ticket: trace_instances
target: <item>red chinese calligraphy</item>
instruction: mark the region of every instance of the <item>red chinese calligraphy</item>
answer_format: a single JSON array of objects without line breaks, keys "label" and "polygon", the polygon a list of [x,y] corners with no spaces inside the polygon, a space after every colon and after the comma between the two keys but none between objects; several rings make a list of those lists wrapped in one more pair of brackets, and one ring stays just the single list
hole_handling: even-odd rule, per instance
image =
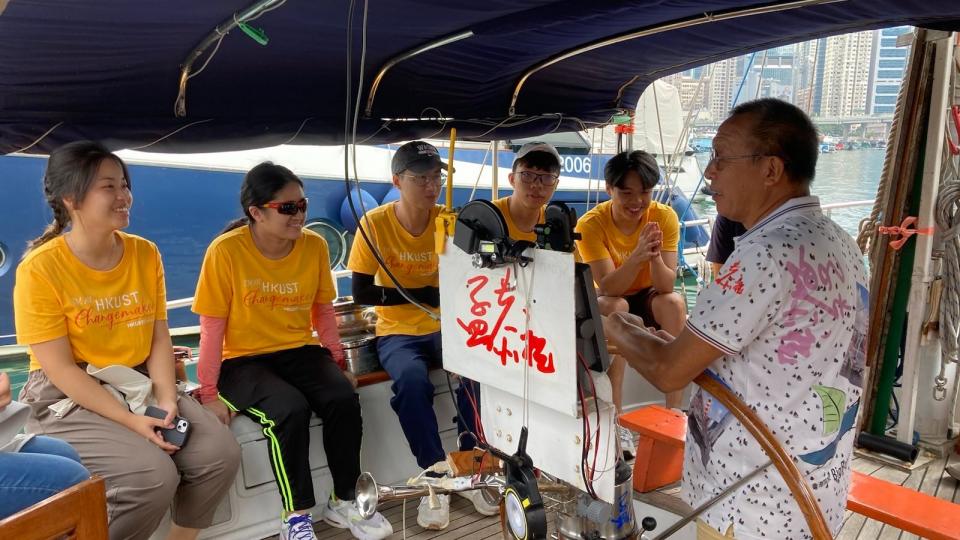
[{"label": "red chinese calligraphy", "polygon": [[732,264],[727,272],[719,276],[715,279],[715,283],[725,290],[732,290],[739,295],[743,293],[744,288],[744,284],[739,260]]},{"label": "red chinese calligraphy", "polygon": [[[510,359],[516,364],[525,360],[528,366],[533,367],[544,374],[555,373],[554,355],[547,350],[549,346],[547,339],[536,335],[532,330],[521,331],[514,325],[505,325],[504,323],[515,304],[516,298],[510,283],[511,271],[508,267],[497,287],[491,291],[499,311],[493,308],[492,303],[481,298],[490,280],[484,275],[473,276],[467,280],[466,286],[470,291],[470,312],[475,318],[467,322],[457,317],[457,323],[465,332],[465,343],[468,348],[480,347],[490,352],[505,366]],[[523,343],[523,347],[511,347],[510,343],[518,340]],[[492,325],[487,320],[496,317]],[[526,317],[526,310],[522,310],[522,314]]]}]

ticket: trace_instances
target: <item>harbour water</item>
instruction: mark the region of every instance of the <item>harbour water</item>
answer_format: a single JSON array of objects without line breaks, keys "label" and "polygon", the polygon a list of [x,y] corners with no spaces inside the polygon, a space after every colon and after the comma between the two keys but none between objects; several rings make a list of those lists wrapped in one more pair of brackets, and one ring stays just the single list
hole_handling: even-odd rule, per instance
[{"label": "harbour water", "polygon": [[[859,150],[839,151],[820,155],[818,160],[815,179],[811,187],[812,194],[818,196],[822,204],[830,204],[875,199],[884,160],[885,149],[860,149]],[[872,205],[832,210],[831,217],[852,235],[856,236],[860,220],[870,215]],[[701,193],[694,200],[693,205],[700,217],[716,217],[716,208],[711,198]],[[706,167],[710,153],[698,153],[697,159],[702,169]]]}]

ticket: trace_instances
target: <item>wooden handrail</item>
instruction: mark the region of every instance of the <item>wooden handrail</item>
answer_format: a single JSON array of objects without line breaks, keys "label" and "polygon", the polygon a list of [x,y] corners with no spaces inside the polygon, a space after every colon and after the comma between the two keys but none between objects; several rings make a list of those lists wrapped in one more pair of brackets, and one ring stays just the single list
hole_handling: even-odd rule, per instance
[{"label": "wooden handrail", "polygon": [[783,478],[801,509],[813,536],[814,540],[831,540],[833,537],[817,502],[813,492],[790,457],[759,417],[740,400],[732,391],[706,372],[697,376],[693,382],[709,393],[726,407],[752,435],[761,446]]},{"label": "wooden handrail", "polygon": [[0,521],[0,538],[50,540],[61,539],[65,537],[77,540],[106,540],[108,536],[108,522],[107,518],[104,480],[98,477],[97,476],[66,489],[34,505]]}]

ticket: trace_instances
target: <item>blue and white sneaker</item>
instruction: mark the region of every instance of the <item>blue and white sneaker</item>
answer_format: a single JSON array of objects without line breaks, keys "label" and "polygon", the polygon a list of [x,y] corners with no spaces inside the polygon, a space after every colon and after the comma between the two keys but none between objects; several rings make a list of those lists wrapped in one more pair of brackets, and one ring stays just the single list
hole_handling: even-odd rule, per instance
[{"label": "blue and white sneaker", "polygon": [[290,514],[283,520],[279,537],[282,540],[317,540],[313,527],[312,515],[308,514]]},{"label": "blue and white sneaker", "polygon": [[380,540],[393,534],[393,528],[389,521],[377,511],[370,519],[363,519],[358,511],[354,502],[342,500],[331,497],[324,508],[322,516],[323,520],[335,528],[348,528],[354,537],[360,540]]}]

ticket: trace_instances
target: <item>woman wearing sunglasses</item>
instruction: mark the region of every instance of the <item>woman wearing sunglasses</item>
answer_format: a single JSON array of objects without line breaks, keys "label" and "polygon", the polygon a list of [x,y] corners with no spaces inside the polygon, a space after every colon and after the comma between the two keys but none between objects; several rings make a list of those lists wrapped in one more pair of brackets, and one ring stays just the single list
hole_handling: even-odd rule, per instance
[{"label": "woman wearing sunglasses", "polygon": [[285,167],[266,162],[253,167],[244,177],[239,198],[246,217],[233,222],[207,248],[192,308],[200,316],[201,334],[198,373],[201,401],[225,423],[238,411],[260,424],[269,441],[270,460],[283,505],[280,539],[285,540],[315,540],[310,511],[316,504],[308,454],[309,444],[308,424],[313,412],[322,419],[324,447],[334,487],[322,510],[322,518],[335,527],[348,528],[357,539],[380,539],[392,533],[392,527],[379,513],[369,520],[362,520],[353,503],[355,482],[360,473],[361,413],[355,378],[347,371],[332,306],[336,292],[328,263],[328,247],[322,236],[304,229],[307,205],[302,181]]},{"label": "woman wearing sunglasses", "polygon": [[[30,432],[56,436],[71,444],[91,473],[105,478],[110,538],[143,539],[150,537],[173,503],[172,526],[167,539],[192,539],[212,523],[217,505],[235,479],[241,452],[232,434],[193,399],[176,391],[173,350],[166,320],[164,272],[157,246],[142,238],[122,232],[129,224],[133,199],[126,164],[100,144],[84,141],[64,145],[51,153],[44,176],[44,191],[54,219],[45,232],[33,242],[17,270],[14,300],[18,342],[30,346],[30,375],[21,393],[21,401],[33,409],[27,428]],[[111,368],[117,366],[131,367],[149,376],[156,405],[168,414],[162,420],[135,413],[88,372],[88,368]],[[182,449],[165,441],[155,429],[170,426],[176,415],[189,420],[192,438]]]}]

